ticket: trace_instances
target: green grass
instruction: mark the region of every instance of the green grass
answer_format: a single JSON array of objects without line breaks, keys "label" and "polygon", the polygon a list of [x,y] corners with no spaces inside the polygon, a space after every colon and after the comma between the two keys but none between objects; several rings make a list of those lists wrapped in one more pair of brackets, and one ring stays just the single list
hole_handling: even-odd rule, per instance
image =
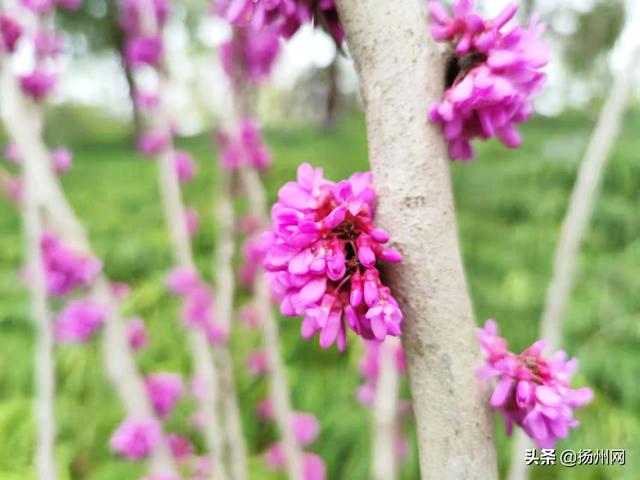
[{"label": "green grass", "polygon": [[[553,119],[536,118],[525,128],[525,147],[513,152],[492,141],[480,147],[478,161],[452,166],[465,262],[478,322],[495,317],[514,349],[522,349],[535,339],[557,237],[579,161],[592,124],[576,113]],[[575,383],[588,385],[596,391],[594,403],[577,414],[583,425],[557,448],[627,448],[626,467],[538,468],[535,479],[640,479],[640,276],[637,272],[640,265],[640,165],[638,161],[640,115],[632,115],[613,153],[579,262],[577,282],[565,323],[566,350],[580,359],[581,369]],[[93,135],[90,129],[66,129],[56,123],[50,134],[52,142],[71,142],[77,161],[63,181],[69,198],[88,228],[96,250],[104,258],[109,277],[131,283],[134,292],[125,305],[125,314],[144,316],[151,331],[152,346],[138,356],[142,371],[176,370],[189,375],[190,362],[177,316],[178,303],[164,289],[163,280],[172,263],[156,183],[156,164],[140,159],[122,137],[123,128],[109,127],[107,135]],[[315,342],[304,342],[299,335],[299,320],[281,320],[283,347],[295,408],[317,414],[323,433],[310,449],[327,459],[330,480],[368,479],[370,440],[368,412],[356,403],[354,393],[360,381],[357,368],[360,352],[356,341],[346,354],[321,350]],[[20,218],[6,202],[0,204],[0,480],[28,480],[36,478],[32,463],[34,441],[32,361],[33,335],[24,288],[16,279],[22,260]],[[108,437],[123,413],[105,378],[98,343],[57,349],[58,457],[62,479],[134,480],[144,472],[141,465],[125,463],[108,452]],[[341,120],[331,131],[308,126],[267,131],[267,138],[274,151],[275,165],[265,178],[272,201],[280,184],[293,177],[297,165],[304,161],[324,166],[328,178],[339,179],[366,167],[365,125],[360,115]],[[259,340],[238,327],[233,342],[244,426],[250,444],[252,479],[278,478],[264,468],[261,453],[275,437],[273,428],[258,421],[252,408],[266,393],[265,383],[251,379],[243,365],[247,353]],[[204,225],[194,244],[198,264],[208,277],[216,233],[211,215],[215,185],[215,155],[206,136],[180,142],[197,157],[201,174],[185,191],[188,203],[198,208]],[[171,430],[191,435],[201,447],[202,441],[186,427],[193,405],[184,402],[169,423]],[[501,470],[507,467],[509,446],[501,420],[496,420]],[[414,433],[410,433],[414,445],[401,478],[418,479]]]}]

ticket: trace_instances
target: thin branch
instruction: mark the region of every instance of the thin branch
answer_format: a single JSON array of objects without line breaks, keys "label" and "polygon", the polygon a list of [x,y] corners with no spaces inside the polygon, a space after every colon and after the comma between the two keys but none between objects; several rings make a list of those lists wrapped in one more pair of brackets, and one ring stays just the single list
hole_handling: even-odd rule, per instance
[{"label": "thin branch", "polygon": [[380,346],[379,359],[380,368],[376,388],[373,409],[373,423],[374,427],[372,459],[372,479],[377,480],[394,480],[397,475],[397,468],[395,450],[395,440],[397,429],[399,388],[400,380],[395,362],[395,353],[399,346],[398,339],[389,336]]},{"label": "thin branch", "polygon": [[[2,75],[2,113],[4,124],[9,136],[23,156],[25,162],[31,165],[28,175],[33,176],[32,183],[38,186],[38,208],[46,214],[47,223],[64,237],[66,243],[87,254],[91,254],[91,249],[82,225],[74,213],[66,198],[58,180],[50,168],[49,161],[50,156],[42,137],[43,120],[40,108],[29,101],[21,92],[14,76],[5,68]],[[111,291],[109,282],[102,273],[90,289],[90,294],[106,308],[109,314],[103,337],[103,354],[107,373],[125,409],[129,415],[151,418],[156,417],[149,401],[144,384],[129,346],[125,327],[118,311],[118,303]],[[177,470],[165,439],[152,453],[149,460],[152,473],[165,474],[176,474]]]},{"label": "thin branch", "polygon": [[428,123],[426,110],[443,96],[445,58],[429,35],[421,1],[416,0],[337,0],[337,5],[359,78],[365,109],[369,148],[369,158],[379,199],[377,215],[380,225],[388,231],[404,258],[403,263],[388,270],[390,284],[401,305],[405,317],[403,341],[407,360],[418,433],[422,479],[475,478],[488,480],[497,479],[497,472],[492,419],[488,404],[488,390],[474,378],[474,372],[481,363],[478,346],[474,336],[474,321],[459,245],[446,147],[441,130]]},{"label": "thin branch", "polygon": [[[262,328],[263,342],[269,368],[270,397],[273,403],[275,420],[281,435],[287,460],[287,468],[289,480],[302,480],[302,454],[291,429],[292,410],[286,376],[286,369],[280,353],[281,349],[279,339],[278,325],[273,312],[269,287],[265,278],[264,271],[260,270],[255,281],[255,306],[260,315]],[[245,168],[240,171],[242,185],[248,196],[252,217],[261,220],[266,224],[267,214],[267,199],[265,190],[257,172],[253,169]]]}]

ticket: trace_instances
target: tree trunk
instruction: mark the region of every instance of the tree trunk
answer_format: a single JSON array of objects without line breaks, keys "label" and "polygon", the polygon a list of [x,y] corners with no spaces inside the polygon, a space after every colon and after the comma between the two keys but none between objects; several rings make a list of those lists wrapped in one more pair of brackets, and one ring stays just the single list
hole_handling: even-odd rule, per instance
[{"label": "tree trunk", "polygon": [[388,269],[388,279],[405,315],[403,341],[407,360],[418,433],[422,479],[468,479],[489,480],[497,478],[493,425],[488,403],[488,391],[474,377],[474,370],[482,364],[475,336],[473,316],[458,241],[446,146],[441,130],[427,122],[427,109],[442,97],[445,77],[444,68],[446,59],[429,35],[422,4],[419,0],[338,0],[337,5],[358,74],[364,103],[369,144],[369,158],[379,196],[378,215],[380,226],[388,231],[404,258],[400,265]]}]

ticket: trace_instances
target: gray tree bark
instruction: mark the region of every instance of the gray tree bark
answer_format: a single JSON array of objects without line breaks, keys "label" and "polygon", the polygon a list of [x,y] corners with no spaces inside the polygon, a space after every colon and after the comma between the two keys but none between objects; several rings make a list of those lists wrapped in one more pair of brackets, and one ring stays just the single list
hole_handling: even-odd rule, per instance
[{"label": "gray tree bark", "polygon": [[474,321],[458,241],[446,145],[441,130],[427,122],[427,109],[443,96],[445,57],[428,34],[426,18],[420,0],[337,0],[339,14],[347,35],[347,42],[355,63],[365,108],[369,147],[369,157],[379,198],[378,219],[380,226],[388,231],[404,258],[402,263],[389,269],[387,278],[405,314],[403,342],[407,359],[418,433],[422,479],[468,479],[489,480],[497,478],[493,423],[488,404],[488,392],[474,377],[474,370],[482,364],[474,332]]}]

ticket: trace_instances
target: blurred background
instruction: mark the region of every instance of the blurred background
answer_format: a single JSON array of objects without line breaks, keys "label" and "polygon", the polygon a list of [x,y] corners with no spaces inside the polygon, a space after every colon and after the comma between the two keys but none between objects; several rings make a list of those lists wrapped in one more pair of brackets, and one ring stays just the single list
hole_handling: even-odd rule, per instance
[{"label": "blurred background", "polygon": [[[478,323],[493,317],[516,352],[537,340],[537,331],[561,223],[584,149],[606,94],[640,28],[637,0],[531,0],[521,2],[524,12],[538,11],[548,24],[547,39],[552,52],[548,85],[537,103],[538,114],[523,127],[524,147],[510,152],[494,140],[478,146],[478,158],[471,163],[451,164],[465,264]],[[70,49],[64,59],[66,72],[54,98],[47,107],[47,139],[51,145],[67,144],[74,150],[74,168],[62,178],[66,192],[86,225],[109,278],[131,284],[132,292],[124,306],[126,314],[144,316],[151,334],[151,346],[138,356],[142,371],[170,370],[190,374],[189,354],[174,346],[184,334],[177,320],[179,304],[165,289],[164,278],[172,263],[157,187],[156,170],[134,150],[138,119],[130,98],[132,75],[121,62],[122,39],[111,0],[86,0],[80,11],[59,13],[58,19]],[[565,322],[565,349],[582,364],[574,384],[591,386],[596,400],[576,415],[583,425],[556,448],[626,448],[626,466],[539,467],[532,472],[535,479],[640,479],[640,137],[639,80],[635,95],[610,160],[579,262],[577,281]],[[285,47],[270,83],[259,91],[258,109],[275,162],[264,177],[272,201],[302,161],[324,167],[327,177],[336,180],[368,168],[364,120],[360,110],[356,77],[350,61],[324,33],[305,27]],[[223,117],[229,96],[215,49],[230,35],[227,26],[210,18],[202,1],[173,2],[174,13],[167,32],[172,107],[178,120],[179,146],[195,156],[201,173],[185,190],[186,199],[199,210],[203,226],[193,242],[201,271],[208,275],[216,239],[212,210],[218,164],[212,134],[216,117]],[[322,433],[311,449],[326,460],[331,480],[368,478],[370,443],[370,413],[356,401],[360,348],[354,341],[346,353],[320,349],[315,341],[300,340],[298,319],[281,319],[283,349],[295,408],[317,414]],[[0,480],[36,479],[32,463],[35,431],[32,414],[34,333],[25,288],[17,275],[24,261],[20,220],[14,206],[0,199]],[[64,479],[125,480],[141,476],[143,466],[122,461],[109,451],[108,439],[123,413],[104,376],[97,344],[57,348],[58,461],[66,466]],[[274,427],[259,421],[253,408],[266,394],[266,385],[247,374],[246,357],[258,340],[237,328],[232,340],[244,426],[250,447],[252,479],[280,478],[265,467],[262,453],[275,437]],[[185,427],[193,406],[184,401],[168,423],[174,432],[192,435]],[[501,472],[506,472],[510,451],[501,418],[496,420]],[[410,426],[411,450],[400,477],[419,479],[414,435]],[[476,2],[488,12],[500,10],[506,1]]]}]

